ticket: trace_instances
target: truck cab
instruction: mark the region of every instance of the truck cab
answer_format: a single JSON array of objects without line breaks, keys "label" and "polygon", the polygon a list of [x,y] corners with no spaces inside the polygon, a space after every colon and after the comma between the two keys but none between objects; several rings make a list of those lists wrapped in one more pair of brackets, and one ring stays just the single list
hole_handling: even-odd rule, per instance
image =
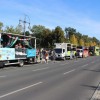
[{"label": "truck cab", "polygon": [[61,59],[65,60],[65,49],[63,48],[55,48],[54,51],[55,51],[56,59]]},{"label": "truck cab", "polygon": [[77,52],[78,53],[78,57],[81,58],[83,58],[83,50],[81,49],[77,49],[76,53]]}]

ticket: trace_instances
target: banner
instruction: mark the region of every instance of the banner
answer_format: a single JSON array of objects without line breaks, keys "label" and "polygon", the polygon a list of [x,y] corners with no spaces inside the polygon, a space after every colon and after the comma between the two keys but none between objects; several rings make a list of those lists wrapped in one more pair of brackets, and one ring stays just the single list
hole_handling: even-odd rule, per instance
[{"label": "banner", "polygon": [[26,54],[27,52],[27,57],[35,57],[36,55],[36,49],[27,49]]},{"label": "banner", "polygon": [[26,49],[18,48],[19,49],[15,49],[15,58],[24,59],[26,59]]},{"label": "banner", "polygon": [[13,48],[0,48],[0,60],[11,60],[15,59],[15,49]]}]

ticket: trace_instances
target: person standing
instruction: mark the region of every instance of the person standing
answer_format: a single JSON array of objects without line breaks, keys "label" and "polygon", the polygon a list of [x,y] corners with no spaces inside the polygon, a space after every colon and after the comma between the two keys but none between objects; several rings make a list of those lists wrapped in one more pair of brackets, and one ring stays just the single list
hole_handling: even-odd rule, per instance
[{"label": "person standing", "polygon": [[71,61],[73,58],[73,51],[71,49],[70,56]]},{"label": "person standing", "polygon": [[76,61],[78,57],[78,52],[76,50],[75,55]]},{"label": "person standing", "polygon": [[40,50],[40,62],[42,63],[43,58],[43,54]]},{"label": "person standing", "polygon": [[54,49],[52,53],[54,54],[52,54],[54,63],[55,63],[56,57],[56,56]]},{"label": "person standing", "polygon": [[48,65],[48,60],[49,56],[47,51],[46,50],[45,57],[45,61]]}]

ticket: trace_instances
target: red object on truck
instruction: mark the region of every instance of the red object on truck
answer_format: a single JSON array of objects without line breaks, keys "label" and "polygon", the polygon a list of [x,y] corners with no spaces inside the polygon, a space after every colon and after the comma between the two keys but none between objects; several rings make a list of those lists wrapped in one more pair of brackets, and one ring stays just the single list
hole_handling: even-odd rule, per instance
[{"label": "red object on truck", "polygon": [[83,51],[83,57],[88,57],[89,56],[89,52],[88,48],[84,48]]}]

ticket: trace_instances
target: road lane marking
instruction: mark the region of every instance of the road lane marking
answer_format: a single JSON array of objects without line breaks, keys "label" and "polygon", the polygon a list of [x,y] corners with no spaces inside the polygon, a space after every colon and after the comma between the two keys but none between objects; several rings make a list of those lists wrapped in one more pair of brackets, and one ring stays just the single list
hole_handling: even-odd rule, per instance
[{"label": "road lane marking", "polygon": [[40,84],[44,82],[39,82],[34,84],[33,84],[29,86],[16,90],[8,93],[0,96],[0,98],[4,98],[5,97],[13,94],[24,90],[35,86]]},{"label": "road lane marking", "polygon": [[5,76],[0,76],[0,78],[3,78],[7,76]]},{"label": "road lane marking", "polygon": [[67,72],[63,73],[65,75],[74,71],[76,70],[74,69],[72,70],[71,70]]},{"label": "road lane marking", "polygon": [[31,71],[37,71],[47,69],[50,67],[45,67],[47,68],[43,68],[34,70]]},{"label": "road lane marking", "polygon": [[80,67],[85,67],[89,65],[87,64],[86,64]]}]

